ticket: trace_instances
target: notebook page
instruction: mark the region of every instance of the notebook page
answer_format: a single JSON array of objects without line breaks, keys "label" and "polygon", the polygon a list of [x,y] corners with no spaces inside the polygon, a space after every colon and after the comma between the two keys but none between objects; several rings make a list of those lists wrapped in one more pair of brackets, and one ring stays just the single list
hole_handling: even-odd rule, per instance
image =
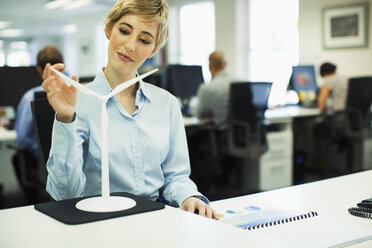
[{"label": "notebook page", "polygon": [[278,226],[269,227],[255,230],[251,230],[248,232],[258,232],[261,234],[266,235],[291,244],[298,247],[316,247],[320,248],[325,247],[343,247],[370,239],[372,238],[372,230],[350,225],[324,218],[318,215],[317,217],[306,219],[299,221],[277,225]]},{"label": "notebook page", "polygon": [[[320,215],[315,211],[305,211],[301,214],[294,211],[280,208],[267,203],[251,202],[241,202],[237,204],[231,203],[220,205],[213,205],[220,218],[220,222],[242,228],[252,228],[246,232],[267,236],[284,244],[295,247],[320,247],[342,247],[364,241],[372,238],[372,229],[368,229],[345,224],[341,222],[328,219]],[[261,227],[263,223],[271,223],[276,224],[266,227]],[[283,223],[278,222],[286,219],[296,220]],[[295,216],[306,216],[306,218],[292,218]],[[308,215],[308,213],[316,213],[316,215]],[[287,247],[280,245],[276,247]]]}]

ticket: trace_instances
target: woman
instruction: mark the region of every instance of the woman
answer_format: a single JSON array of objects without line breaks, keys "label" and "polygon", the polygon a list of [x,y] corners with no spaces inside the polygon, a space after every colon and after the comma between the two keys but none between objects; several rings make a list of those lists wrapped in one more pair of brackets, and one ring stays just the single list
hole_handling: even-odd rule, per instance
[{"label": "woman", "polygon": [[[109,118],[108,138],[109,144],[110,192],[125,191],[154,200],[164,200],[171,205],[212,218],[217,218],[214,210],[207,204],[208,200],[198,192],[195,184],[189,179],[190,169],[185,133],[181,114],[177,99],[164,90],[141,81],[109,99],[106,105]],[[52,145],[47,167],[48,173],[47,190],[53,198],[57,200],[100,194],[101,177],[100,102],[94,97],[78,93],[76,88],[65,85],[63,81],[50,70],[48,65],[44,72],[43,86],[47,93],[49,102],[57,113],[53,128]],[[108,52],[108,61],[106,67],[100,70],[93,82],[88,85],[89,88],[101,95],[107,94],[119,84],[135,77],[137,70],[147,58],[153,57],[166,40],[168,35],[168,8],[164,0],[119,0],[110,11],[105,22],[105,34],[109,41]],[[56,70],[63,70],[64,64],[52,65]],[[78,80],[73,75],[72,80]]]}]

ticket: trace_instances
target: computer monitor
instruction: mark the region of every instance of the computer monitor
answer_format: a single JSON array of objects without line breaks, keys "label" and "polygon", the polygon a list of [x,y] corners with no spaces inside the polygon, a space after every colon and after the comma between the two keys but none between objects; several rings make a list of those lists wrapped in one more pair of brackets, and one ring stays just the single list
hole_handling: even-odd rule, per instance
[{"label": "computer monitor", "polygon": [[299,93],[301,91],[312,91],[317,92],[318,90],[315,73],[314,66],[310,65],[302,65],[298,66],[293,66],[292,68],[291,83],[292,89]]},{"label": "computer monitor", "polygon": [[170,65],[165,68],[162,77],[162,87],[167,90],[182,101],[182,111],[184,115],[188,115],[189,109],[188,103],[191,98],[196,95],[199,85],[204,82],[202,71],[202,67],[198,65]]},{"label": "computer monitor", "polygon": [[290,81],[290,88],[297,92],[299,97],[299,104],[305,107],[310,107],[312,108],[317,106],[318,87],[317,85],[315,73],[314,66],[310,65],[302,65],[298,66],[292,66],[292,73]]},{"label": "computer monitor", "polygon": [[41,77],[34,66],[28,67],[6,67],[0,67],[0,106],[12,106],[16,110],[20,100],[24,93],[28,90],[34,87],[41,85],[42,81]]}]

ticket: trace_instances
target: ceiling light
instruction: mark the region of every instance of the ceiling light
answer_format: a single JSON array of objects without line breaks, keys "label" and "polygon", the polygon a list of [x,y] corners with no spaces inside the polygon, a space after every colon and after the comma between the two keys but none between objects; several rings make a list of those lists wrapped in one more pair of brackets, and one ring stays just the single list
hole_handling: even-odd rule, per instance
[{"label": "ceiling light", "polygon": [[74,24],[69,24],[71,25],[66,25],[62,27],[62,32],[67,33],[75,33],[77,30],[77,26]]},{"label": "ceiling light", "polygon": [[10,26],[11,24],[11,22],[7,21],[0,21],[0,29],[6,28]]},{"label": "ceiling light", "polygon": [[3,29],[5,30],[0,30],[0,37],[18,37],[20,36],[25,32],[21,29]]},{"label": "ceiling light", "polygon": [[77,0],[69,2],[69,4],[67,4],[62,8],[65,9],[74,9],[82,7],[88,5],[92,4],[94,2],[91,0]]},{"label": "ceiling light", "polygon": [[70,0],[51,0],[44,4],[44,8],[47,9],[54,9],[59,8],[65,6],[70,2],[72,1]]}]

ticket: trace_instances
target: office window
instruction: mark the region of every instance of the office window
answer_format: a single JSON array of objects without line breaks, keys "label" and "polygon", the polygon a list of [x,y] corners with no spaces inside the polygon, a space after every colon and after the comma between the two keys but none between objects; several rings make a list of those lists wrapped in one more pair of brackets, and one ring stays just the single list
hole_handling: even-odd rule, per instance
[{"label": "office window", "polygon": [[7,57],[6,61],[8,66],[30,66],[31,64],[31,56],[28,43],[24,41],[13,41],[8,44],[7,51]]},{"label": "office window", "polygon": [[0,40],[0,66],[4,66],[5,64],[5,60],[4,45],[4,41]]},{"label": "office window", "polygon": [[178,52],[179,56],[172,62],[188,65],[201,65],[203,69],[203,74],[205,81],[209,81],[211,77],[209,71],[209,67],[208,58],[209,54],[215,50],[215,20],[214,1],[204,1],[206,2],[201,2],[184,5],[179,8],[179,33],[178,42],[179,40]]},{"label": "office window", "polygon": [[269,104],[272,105],[283,104],[285,100],[285,93],[290,78],[292,65],[297,65],[299,61],[299,48],[298,19],[298,0],[249,0],[249,38],[248,63],[249,79],[253,81],[270,81],[274,83],[272,89]]}]

